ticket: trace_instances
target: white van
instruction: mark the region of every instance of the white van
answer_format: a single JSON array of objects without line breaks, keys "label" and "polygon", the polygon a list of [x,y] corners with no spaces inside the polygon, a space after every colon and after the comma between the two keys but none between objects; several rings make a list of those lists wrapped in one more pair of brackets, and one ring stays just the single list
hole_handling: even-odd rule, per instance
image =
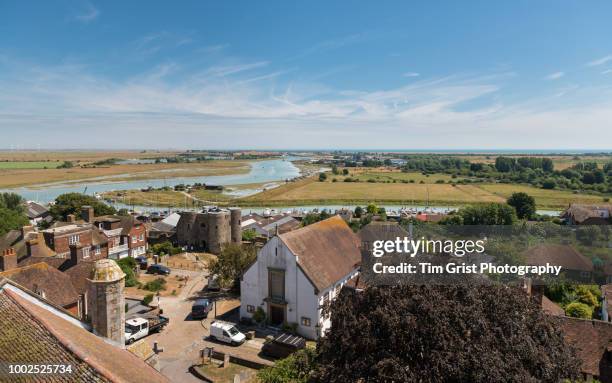
[{"label": "white van", "polygon": [[216,320],[211,323],[210,332],[210,339],[216,340],[234,345],[239,345],[245,342],[246,336],[242,333],[236,328],[234,323]]}]

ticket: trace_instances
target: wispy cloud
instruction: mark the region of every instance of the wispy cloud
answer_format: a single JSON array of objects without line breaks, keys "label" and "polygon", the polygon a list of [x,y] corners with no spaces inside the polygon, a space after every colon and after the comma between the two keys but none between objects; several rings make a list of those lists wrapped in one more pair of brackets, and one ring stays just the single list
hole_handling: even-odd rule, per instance
[{"label": "wispy cloud", "polygon": [[611,61],[612,61],[612,55],[608,55],[603,57],[592,61],[588,63],[587,62],[587,66],[591,66],[591,67],[595,66],[599,66],[607,63]]},{"label": "wispy cloud", "polygon": [[550,80],[556,80],[561,78],[565,76],[565,73],[560,71],[559,72],[555,72],[550,74],[545,77],[545,79]]},{"label": "wispy cloud", "polygon": [[358,33],[322,41],[317,43],[293,56],[288,60],[294,60],[303,58],[315,54],[337,49],[347,46],[368,41],[374,38],[375,34],[371,33],[367,33]]},{"label": "wispy cloud", "polygon": [[[597,142],[612,142],[612,89],[601,87],[596,89],[574,88],[561,94],[555,88],[546,96],[512,102],[504,98],[509,74],[471,75],[453,75],[441,78],[419,79],[405,86],[365,90],[359,89],[334,88],[316,81],[299,82],[300,75],[289,78],[285,74],[298,68],[269,70],[274,64],[266,61],[219,63],[195,73],[186,70],[186,62],[169,62],[127,79],[111,79],[89,71],[83,66],[41,67],[7,62],[0,69],[11,76],[0,76],[0,87],[8,91],[0,93],[0,130],[6,143],[27,143],[32,135],[45,138],[46,145],[83,146],[92,141],[97,147],[124,145],[132,147],[285,147],[289,148],[320,147],[424,147],[428,148],[523,147],[522,132],[529,132],[531,144],[539,148],[579,147],[590,148],[594,145],[590,137],[598,136]],[[578,126],[585,130],[570,142],[565,139]],[[73,140],[77,132],[87,132],[88,140],[82,142]],[[555,137],[550,137],[550,126],[555,126]],[[117,142],[117,134],[125,139]]]},{"label": "wispy cloud", "polygon": [[612,73],[612,69],[608,69],[601,72],[601,73],[605,75],[605,74],[609,74]]},{"label": "wispy cloud", "polygon": [[91,3],[86,1],[85,5],[85,9],[76,15],[75,18],[78,21],[84,23],[88,23],[93,21],[99,17],[100,13],[99,9],[98,9]]},{"label": "wispy cloud", "polygon": [[416,72],[407,72],[402,74],[403,77],[416,77],[420,76],[420,74]]}]

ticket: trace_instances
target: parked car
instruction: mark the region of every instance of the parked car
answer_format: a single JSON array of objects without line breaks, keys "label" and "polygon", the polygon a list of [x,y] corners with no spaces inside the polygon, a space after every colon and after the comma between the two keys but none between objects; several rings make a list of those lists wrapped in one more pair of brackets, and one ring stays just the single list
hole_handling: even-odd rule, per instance
[{"label": "parked car", "polygon": [[135,257],[135,260],[140,269],[144,269],[143,270],[147,269],[148,262],[146,257],[142,256],[137,256],[139,257]]},{"label": "parked car", "polygon": [[275,337],[267,340],[266,341],[261,350],[264,355],[276,358],[285,358],[292,353],[304,348],[306,346],[306,342],[305,338],[299,336],[283,333]]},{"label": "parked car", "polygon": [[137,317],[126,320],[125,325],[125,340],[126,344],[130,344],[153,333],[161,331],[169,322],[169,318],[160,315],[153,317]]},{"label": "parked car", "polygon": [[155,264],[148,267],[147,272],[149,274],[169,275],[171,271],[168,267],[159,264]]},{"label": "parked car", "polygon": [[207,299],[198,299],[192,304],[191,315],[192,319],[203,319],[208,317],[208,313],[212,310],[213,306],[213,302]]},{"label": "parked car", "polygon": [[245,342],[246,336],[237,329],[234,323],[222,321],[212,321],[210,328],[210,339],[216,340],[227,343],[233,345],[239,345]]}]

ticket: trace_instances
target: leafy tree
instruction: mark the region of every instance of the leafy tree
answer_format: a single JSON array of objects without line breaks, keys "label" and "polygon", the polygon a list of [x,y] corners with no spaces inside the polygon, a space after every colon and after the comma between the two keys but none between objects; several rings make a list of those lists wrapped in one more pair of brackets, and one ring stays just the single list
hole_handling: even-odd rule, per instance
[{"label": "leafy tree", "polygon": [[310,372],[314,369],[316,353],[313,349],[307,347],[292,354],[288,357],[277,361],[274,366],[264,368],[257,373],[258,381],[262,383],[306,383],[309,379]]},{"label": "leafy tree", "polygon": [[506,204],[494,203],[488,203],[490,204],[475,205],[466,207],[459,210],[458,213],[462,218],[464,225],[512,225],[516,220],[516,213],[512,207]]},{"label": "leafy tree", "polygon": [[576,231],[576,238],[582,243],[589,246],[593,244],[597,239],[601,233],[601,231],[598,226],[594,225],[584,225],[578,227]]},{"label": "leafy tree", "polygon": [[516,165],[516,161],[514,158],[506,157],[497,157],[495,162],[495,166],[496,170],[500,172],[505,173],[509,172],[515,169]]},{"label": "leafy tree", "polygon": [[319,181],[322,182],[326,181],[327,177],[328,176],[324,173],[319,173]]},{"label": "leafy tree", "polygon": [[6,234],[8,231],[22,228],[24,226],[29,225],[29,221],[25,215],[21,212],[3,207],[0,207],[0,236]]},{"label": "leafy tree", "polygon": [[303,217],[302,222],[301,222],[304,227],[328,218],[331,216],[327,210],[324,210],[320,212],[322,213],[308,213],[307,215]]},{"label": "leafy tree", "polygon": [[336,164],[333,164],[331,168],[334,175],[338,175],[339,173],[339,172],[338,168]]},{"label": "leafy tree", "polygon": [[125,287],[131,287],[137,285],[138,282],[134,271],[137,266],[135,259],[131,257],[126,257],[117,261],[117,263],[122,270],[126,274],[125,281]]},{"label": "leafy tree", "polygon": [[592,309],[587,305],[583,303],[579,302],[572,302],[566,306],[565,311],[566,315],[571,317],[587,319],[591,319],[593,314]]},{"label": "leafy tree", "polygon": [[245,241],[251,241],[257,237],[257,232],[254,230],[256,229],[247,229],[242,232],[242,240]]},{"label": "leafy tree", "polygon": [[116,210],[112,207],[105,204],[99,201],[94,197],[79,193],[69,193],[60,195],[56,198],[55,203],[50,209],[50,212],[55,219],[65,219],[69,214],[80,215],[82,206],[89,206],[93,207],[95,216],[116,214]]},{"label": "leafy tree", "polygon": [[160,254],[173,255],[178,254],[183,250],[179,247],[174,247],[170,241],[163,241],[165,242],[158,243],[150,246],[150,250],[153,254],[162,255]]},{"label": "leafy tree", "polygon": [[357,218],[361,218],[361,217],[363,213],[363,208],[361,206],[357,206],[354,211],[354,216]]},{"label": "leafy tree", "polygon": [[0,206],[20,213],[24,211],[24,205],[23,207],[24,202],[25,202],[21,196],[15,193],[9,192],[0,193]]},{"label": "leafy tree", "polygon": [[345,169],[342,170],[342,174],[346,176],[347,175],[349,174],[349,170],[345,168]]},{"label": "leafy tree", "polygon": [[517,192],[519,193],[514,193],[508,198],[507,203],[514,208],[519,219],[530,219],[534,217],[536,209],[535,199],[531,196],[526,193],[522,192]]},{"label": "leafy tree", "polygon": [[319,342],[315,368],[310,377],[310,381],[331,383],[342,382],[489,382],[493,381],[558,382],[564,379],[576,379],[579,373],[580,362],[576,357],[573,349],[566,344],[563,336],[555,321],[543,313],[540,306],[519,289],[501,285],[477,286],[467,284],[463,286],[427,286],[409,285],[389,287],[370,287],[361,292],[343,289],[340,295],[331,305],[331,327]]},{"label": "leafy tree", "polygon": [[239,288],[241,276],[252,263],[256,260],[257,254],[256,248],[252,245],[232,244],[228,244],[223,247],[221,252],[217,258],[210,261],[208,267],[212,275],[218,275],[220,283],[223,286],[235,288]]},{"label": "leafy tree", "polygon": [[542,182],[542,188],[545,189],[554,189],[557,185],[554,179],[547,179]]},{"label": "leafy tree", "polygon": [[376,205],[374,204],[368,204],[366,208],[366,212],[369,214],[376,214],[378,213],[378,209]]}]

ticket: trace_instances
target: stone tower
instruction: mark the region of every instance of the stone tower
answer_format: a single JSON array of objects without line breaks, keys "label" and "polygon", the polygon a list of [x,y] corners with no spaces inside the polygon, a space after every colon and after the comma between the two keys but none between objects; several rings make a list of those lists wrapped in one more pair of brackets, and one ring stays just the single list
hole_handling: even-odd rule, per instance
[{"label": "stone tower", "polygon": [[125,316],[124,281],[125,275],[115,261],[110,259],[102,259],[95,262],[91,276],[88,280],[88,289],[87,300],[88,314],[95,334],[106,338],[124,348],[125,340],[125,335],[124,331],[125,321]]},{"label": "stone tower", "polygon": [[240,244],[242,241],[241,216],[242,218],[241,209],[236,207],[229,208],[231,216],[231,242]]}]

